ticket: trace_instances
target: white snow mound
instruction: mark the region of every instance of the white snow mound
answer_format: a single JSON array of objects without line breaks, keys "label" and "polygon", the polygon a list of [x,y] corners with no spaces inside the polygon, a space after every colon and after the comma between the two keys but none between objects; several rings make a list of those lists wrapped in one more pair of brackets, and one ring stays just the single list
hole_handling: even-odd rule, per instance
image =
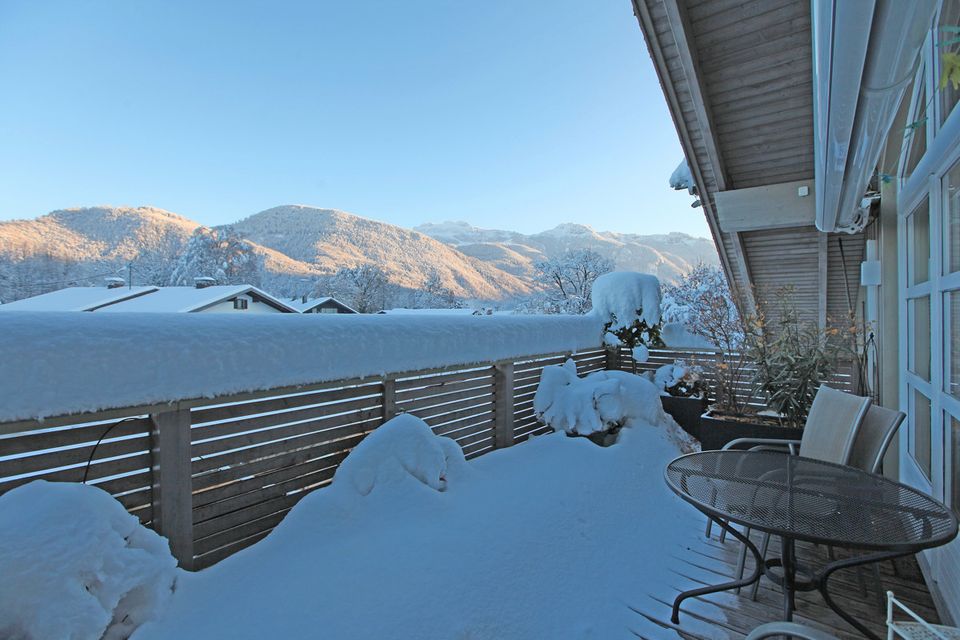
[{"label": "white snow mound", "polygon": [[585,435],[618,427],[654,426],[666,430],[670,438],[685,452],[697,450],[699,445],[663,410],[660,398],[660,391],[655,384],[645,377],[621,371],[596,371],[583,378],[577,377],[575,361],[569,360],[562,365],[544,367],[534,401],[534,409],[538,418],[555,430],[577,435]]},{"label": "white snow mound", "polygon": [[644,320],[648,326],[652,327],[660,322],[660,282],[654,275],[631,272],[611,272],[598,277],[592,286],[592,313],[599,316],[602,321],[615,320],[610,329],[615,330],[631,326],[635,320]]},{"label": "white snow mound", "polygon": [[462,450],[453,439],[436,436],[424,421],[412,415],[402,414],[390,420],[367,436],[350,454],[338,468],[331,488],[337,491],[348,490],[365,496],[378,489],[402,487],[419,484],[435,491],[444,491],[451,476],[465,473],[466,465]]},{"label": "white snow mound", "polygon": [[140,624],[156,617],[171,596],[177,576],[176,561],[170,553],[166,539],[144,527],[109,494],[93,486],[71,483],[54,483],[38,480],[14,489],[0,497],[0,637],[22,640],[117,640],[128,637]]}]

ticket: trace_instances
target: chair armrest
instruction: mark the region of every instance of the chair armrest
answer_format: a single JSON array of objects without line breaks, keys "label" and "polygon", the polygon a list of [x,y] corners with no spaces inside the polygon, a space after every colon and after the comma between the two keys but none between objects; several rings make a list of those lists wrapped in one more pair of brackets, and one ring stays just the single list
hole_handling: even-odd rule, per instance
[{"label": "chair armrest", "polygon": [[746,638],[746,640],[761,640],[773,636],[788,636],[805,640],[836,640],[836,636],[812,628],[801,624],[790,622],[771,622],[762,625],[754,629]]},{"label": "chair armrest", "polygon": [[751,450],[782,450],[786,449],[790,454],[795,455],[798,453],[801,441],[792,439],[776,439],[754,438],[739,438],[731,441],[722,447],[722,450],[730,450],[742,447],[747,447]]}]

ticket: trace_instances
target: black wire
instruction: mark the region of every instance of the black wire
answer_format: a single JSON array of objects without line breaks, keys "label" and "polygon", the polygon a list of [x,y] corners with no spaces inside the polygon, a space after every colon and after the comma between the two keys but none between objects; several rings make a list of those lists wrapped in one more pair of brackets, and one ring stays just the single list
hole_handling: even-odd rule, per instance
[{"label": "black wire", "polygon": [[98,447],[106,437],[114,428],[123,423],[140,419],[136,417],[128,417],[111,424],[103,433],[95,444],[91,452],[84,469],[82,484],[86,484],[89,470]]}]

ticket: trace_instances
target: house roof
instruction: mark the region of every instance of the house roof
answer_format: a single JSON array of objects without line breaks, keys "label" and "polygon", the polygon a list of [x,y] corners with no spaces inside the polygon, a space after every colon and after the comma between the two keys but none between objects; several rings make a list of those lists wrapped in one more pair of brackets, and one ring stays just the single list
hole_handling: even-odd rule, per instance
[{"label": "house roof", "polygon": [[[717,212],[717,193],[814,179],[814,125],[811,3],[800,0],[767,0],[753,3],[731,0],[700,2],[690,0],[633,0],[635,11],[657,73],[721,261],[741,309],[753,313],[760,299],[789,284],[798,308],[809,319],[824,321],[829,309],[846,310],[848,285],[855,290],[859,284],[858,268],[864,252],[864,235],[822,234],[812,225],[751,230],[723,230]],[[760,302],[769,317],[777,314]]]},{"label": "house roof", "polygon": [[158,287],[146,286],[109,288],[102,286],[95,287],[69,287],[37,296],[0,305],[0,310],[13,311],[90,311],[125,300],[137,298],[156,291]]},{"label": "house roof", "polygon": [[111,305],[102,309],[103,312],[194,312],[244,294],[248,294],[286,312],[297,312],[292,306],[277,299],[263,291],[250,285],[221,285],[199,288],[186,286],[178,287],[165,287],[155,288],[155,291],[141,297]]},{"label": "house roof", "polygon": [[308,299],[305,303],[300,298],[285,303],[301,313],[306,313],[319,306],[332,301],[337,305],[346,309],[353,313],[357,313],[354,309],[332,297],[326,296],[327,297],[314,298]]}]

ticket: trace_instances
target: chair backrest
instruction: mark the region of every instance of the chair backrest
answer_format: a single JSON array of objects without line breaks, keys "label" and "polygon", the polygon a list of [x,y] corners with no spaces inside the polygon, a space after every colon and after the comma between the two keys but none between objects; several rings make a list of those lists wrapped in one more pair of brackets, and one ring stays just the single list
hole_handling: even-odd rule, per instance
[{"label": "chair backrest", "polygon": [[831,388],[826,385],[821,385],[816,394],[806,421],[801,441],[800,455],[828,462],[848,464],[857,432],[870,405],[870,398],[856,396]]},{"label": "chair backrest", "polygon": [[871,405],[868,410],[857,434],[848,464],[871,473],[878,473],[880,469],[884,456],[898,429],[906,417],[905,413],[886,408],[878,405]]}]

